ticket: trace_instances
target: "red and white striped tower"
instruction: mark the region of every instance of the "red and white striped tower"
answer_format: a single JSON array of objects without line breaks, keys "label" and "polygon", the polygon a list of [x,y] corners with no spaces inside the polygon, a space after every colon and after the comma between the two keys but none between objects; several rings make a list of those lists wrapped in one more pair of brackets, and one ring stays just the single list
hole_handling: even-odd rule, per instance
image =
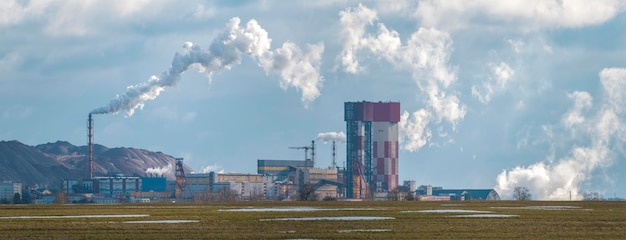
[{"label": "red and white striped tower", "polygon": [[381,189],[376,189],[380,191],[390,191],[398,187],[398,149],[399,145],[398,138],[398,122],[375,122],[372,124],[373,132],[373,157],[375,162],[374,165],[374,177],[373,181],[377,183],[381,183]]},{"label": "red and white striped tower", "polygon": [[391,191],[398,187],[398,123],[400,119],[400,102],[368,102],[346,102],[344,106],[346,126],[347,154],[347,163],[345,175],[346,197],[351,198],[362,198],[367,196],[372,187],[376,186],[376,191],[385,192]]}]

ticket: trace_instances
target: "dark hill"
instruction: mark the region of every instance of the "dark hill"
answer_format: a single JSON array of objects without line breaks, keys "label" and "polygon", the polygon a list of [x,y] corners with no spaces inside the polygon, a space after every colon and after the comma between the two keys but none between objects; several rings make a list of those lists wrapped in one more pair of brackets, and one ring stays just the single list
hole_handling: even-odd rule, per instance
[{"label": "dark hill", "polygon": [[[9,180],[20,182],[24,185],[37,185],[58,188],[63,179],[79,179],[86,178],[88,174],[87,169],[88,159],[86,146],[77,146],[65,141],[60,141],[33,146],[29,146],[17,141],[0,141],[0,177],[4,180]],[[94,148],[95,176],[110,176],[116,174],[123,174],[129,176],[145,176],[148,169],[152,171],[161,173],[170,180],[174,179],[175,158],[166,154],[141,149],[129,148],[110,148],[95,144]],[[189,172],[193,170],[185,165],[185,171]]]}]

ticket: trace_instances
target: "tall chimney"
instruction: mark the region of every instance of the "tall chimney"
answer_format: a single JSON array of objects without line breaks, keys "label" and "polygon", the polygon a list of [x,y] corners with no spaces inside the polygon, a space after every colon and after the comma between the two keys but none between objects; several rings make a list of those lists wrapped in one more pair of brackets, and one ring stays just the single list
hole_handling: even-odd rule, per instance
[{"label": "tall chimney", "polygon": [[334,139],[332,142],[332,168],[336,168],[336,142]]},{"label": "tall chimney", "polygon": [[89,179],[93,179],[93,122],[92,115],[91,112],[88,116],[88,158],[89,156],[88,169]]},{"label": "tall chimney", "polygon": [[315,160],[314,161],[315,157],[315,140],[312,140],[311,151],[311,161],[313,162],[313,166],[314,166]]}]

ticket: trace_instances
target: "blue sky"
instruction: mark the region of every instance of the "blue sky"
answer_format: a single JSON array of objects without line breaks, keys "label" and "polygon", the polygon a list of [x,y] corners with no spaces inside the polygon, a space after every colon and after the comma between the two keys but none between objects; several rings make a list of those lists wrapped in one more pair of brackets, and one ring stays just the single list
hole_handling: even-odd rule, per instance
[{"label": "blue sky", "polygon": [[[95,114],[95,142],[110,147],[132,147],[164,152],[184,159],[198,173],[209,169],[230,172],[256,172],[256,159],[302,159],[304,153],[287,147],[306,145],[320,133],[345,131],[342,106],[345,101],[400,101],[403,114],[401,125],[400,179],[449,188],[496,188],[505,199],[515,186],[528,186],[536,199],[569,199],[570,192],[575,199],[587,192],[598,192],[608,197],[626,197],[625,155],[626,115],[623,109],[626,94],[626,1],[498,1],[323,1],[317,4],[306,1],[162,1],[19,1],[9,0],[0,2],[0,140],[17,140],[30,145],[65,140],[77,145],[85,145],[87,113],[103,107],[116,114]],[[161,75],[171,68],[175,52],[182,56],[201,55],[179,75]],[[328,167],[331,161],[330,144],[317,143],[317,167]],[[345,161],[345,144],[338,144],[338,164]],[[123,102],[139,95],[149,100]],[[119,112],[106,108],[122,102]],[[146,92],[135,91],[153,83]]]}]

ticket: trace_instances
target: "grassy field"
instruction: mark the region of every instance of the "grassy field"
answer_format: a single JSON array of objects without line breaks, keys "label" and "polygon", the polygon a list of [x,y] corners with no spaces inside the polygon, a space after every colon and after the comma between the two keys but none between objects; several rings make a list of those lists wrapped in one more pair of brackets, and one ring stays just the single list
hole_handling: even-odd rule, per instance
[{"label": "grassy field", "polygon": [[[556,238],[565,239],[626,239],[626,202],[577,201],[573,202],[509,201],[469,202],[414,202],[247,202],[225,203],[168,203],[101,205],[0,205],[0,239],[304,239],[423,239],[444,238],[451,239],[474,238],[491,238],[504,239],[513,238],[536,239]],[[182,223],[160,222],[164,220],[188,220]],[[308,218],[309,220],[290,220],[282,218]],[[484,214],[479,216],[467,217],[475,214]],[[335,220],[331,217],[344,217]],[[368,217],[386,217],[378,219]],[[319,217],[326,220],[314,220]]]}]

